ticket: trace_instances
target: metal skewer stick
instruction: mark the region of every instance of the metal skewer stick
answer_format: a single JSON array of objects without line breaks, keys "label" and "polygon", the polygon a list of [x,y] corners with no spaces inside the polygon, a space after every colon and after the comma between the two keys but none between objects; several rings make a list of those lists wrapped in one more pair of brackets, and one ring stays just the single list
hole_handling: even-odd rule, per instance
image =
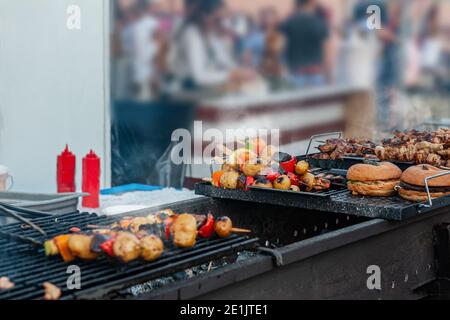
[{"label": "metal skewer stick", "polygon": [[21,236],[13,234],[0,231],[0,238],[5,238],[3,239],[10,240],[20,242],[28,244],[32,244],[34,246],[42,246],[42,242],[35,239],[29,237]]},{"label": "metal skewer stick", "polygon": [[21,215],[14,212],[1,205],[0,206],[0,212],[2,212],[7,216],[15,219],[29,226],[33,229],[40,233],[41,235],[46,236],[47,236],[47,233],[38,226],[28,219],[21,216]]}]

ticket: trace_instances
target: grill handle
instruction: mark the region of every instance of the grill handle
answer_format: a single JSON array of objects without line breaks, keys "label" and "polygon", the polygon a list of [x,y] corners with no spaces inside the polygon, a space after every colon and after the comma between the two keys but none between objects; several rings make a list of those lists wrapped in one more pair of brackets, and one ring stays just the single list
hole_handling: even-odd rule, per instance
[{"label": "grill handle", "polygon": [[429,204],[422,204],[420,205],[421,207],[430,208],[433,206],[433,201],[429,188],[429,181],[440,177],[450,175],[450,170],[447,172],[440,173],[426,178],[425,177],[424,183],[425,181],[425,188],[427,193],[428,203]]},{"label": "grill handle", "polygon": [[332,132],[330,133],[324,133],[311,136],[309,142],[308,147],[306,151],[305,156],[309,155],[309,152],[311,148],[313,142],[318,138],[326,137],[331,136],[329,137],[337,136],[338,140],[339,139],[343,136],[343,133],[341,132]]}]

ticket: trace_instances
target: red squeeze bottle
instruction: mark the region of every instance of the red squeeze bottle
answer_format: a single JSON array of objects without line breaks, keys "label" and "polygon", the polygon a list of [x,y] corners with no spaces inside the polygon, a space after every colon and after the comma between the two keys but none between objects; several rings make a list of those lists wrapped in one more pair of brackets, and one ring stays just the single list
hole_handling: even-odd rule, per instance
[{"label": "red squeeze bottle", "polygon": [[82,182],[82,191],[90,194],[90,196],[84,197],[82,201],[82,206],[86,208],[90,208],[94,209],[99,208],[100,179],[100,158],[91,150],[89,154],[84,157],[82,163],[83,163]]},{"label": "red squeeze bottle", "polygon": [[67,144],[65,149],[57,158],[57,193],[67,193],[76,191],[75,178],[76,162],[76,158],[74,154],[70,150]]}]

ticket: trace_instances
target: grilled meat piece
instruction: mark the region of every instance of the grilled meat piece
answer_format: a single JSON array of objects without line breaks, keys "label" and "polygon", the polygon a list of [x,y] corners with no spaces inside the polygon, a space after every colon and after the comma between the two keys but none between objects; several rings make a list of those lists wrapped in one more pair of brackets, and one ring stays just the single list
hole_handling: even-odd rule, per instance
[{"label": "grilled meat piece", "polygon": [[341,159],[345,156],[366,157],[375,155],[375,151],[376,145],[372,142],[368,140],[360,139],[329,139],[322,145],[317,148],[321,151],[321,155],[315,156],[321,159],[330,159],[334,160]]},{"label": "grilled meat piece", "polygon": [[417,164],[430,164],[436,166],[440,166],[444,165],[449,154],[448,141],[450,133],[450,129],[440,129],[433,132],[412,130],[403,132],[394,132],[394,138],[383,140],[383,145],[376,148],[376,154],[381,160],[407,162],[414,162]]}]

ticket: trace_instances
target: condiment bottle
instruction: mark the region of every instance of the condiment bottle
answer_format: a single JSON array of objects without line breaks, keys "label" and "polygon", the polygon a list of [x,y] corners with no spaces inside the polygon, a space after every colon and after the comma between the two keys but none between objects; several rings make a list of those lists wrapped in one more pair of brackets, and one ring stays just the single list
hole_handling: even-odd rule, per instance
[{"label": "condiment bottle", "polygon": [[57,158],[57,193],[67,193],[76,191],[75,177],[76,163],[76,157],[69,149],[67,144],[65,149]]},{"label": "condiment bottle", "polygon": [[86,208],[90,208],[94,209],[99,208],[100,179],[100,158],[91,149],[90,153],[83,158],[83,163],[82,186],[82,192],[91,194],[88,196],[83,198],[82,206]]}]

